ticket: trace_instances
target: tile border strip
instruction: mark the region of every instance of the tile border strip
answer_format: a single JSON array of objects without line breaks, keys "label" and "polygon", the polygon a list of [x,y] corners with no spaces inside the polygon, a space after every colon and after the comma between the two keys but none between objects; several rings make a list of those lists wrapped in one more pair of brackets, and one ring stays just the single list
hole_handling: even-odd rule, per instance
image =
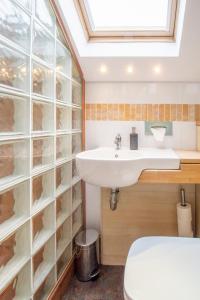
[{"label": "tile border strip", "polygon": [[120,104],[97,103],[93,104],[86,104],[86,120],[105,121],[194,121],[200,121],[200,104]]}]

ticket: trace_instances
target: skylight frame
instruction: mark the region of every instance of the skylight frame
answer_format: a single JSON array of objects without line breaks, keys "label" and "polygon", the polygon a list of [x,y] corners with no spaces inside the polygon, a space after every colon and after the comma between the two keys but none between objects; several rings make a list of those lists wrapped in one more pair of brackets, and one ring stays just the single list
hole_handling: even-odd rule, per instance
[{"label": "skylight frame", "polygon": [[100,30],[94,26],[92,18],[87,0],[74,0],[75,5],[83,28],[86,38],[90,42],[140,42],[146,41],[153,42],[160,41],[166,42],[166,41],[170,42],[174,42],[176,39],[176,32],[179,4],[180,0],[170,0],[168,8],[168,26],[167,30],[159,29],[159,30],[154,28],[146,30],[137,30],[133,27],[123,28],[119,28],[116,30]]}]

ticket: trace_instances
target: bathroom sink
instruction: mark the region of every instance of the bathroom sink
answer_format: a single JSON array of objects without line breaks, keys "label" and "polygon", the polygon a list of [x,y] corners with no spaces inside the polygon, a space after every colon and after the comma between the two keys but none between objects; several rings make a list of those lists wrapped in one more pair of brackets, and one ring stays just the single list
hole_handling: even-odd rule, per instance
[{"label": "bathroom sink", "polygon": [[76,155],[76,163],[78,172],[81,178],[88,183],[103,187],[118,188],[128,186],[137,183],[139,177],[142,171],[146,169],[179,169],[180,160],[176,153],[171,149],[143,148],[136,150],[131,150],[124,148],[117,150],[107,147],[102,147],[82,152]]}]

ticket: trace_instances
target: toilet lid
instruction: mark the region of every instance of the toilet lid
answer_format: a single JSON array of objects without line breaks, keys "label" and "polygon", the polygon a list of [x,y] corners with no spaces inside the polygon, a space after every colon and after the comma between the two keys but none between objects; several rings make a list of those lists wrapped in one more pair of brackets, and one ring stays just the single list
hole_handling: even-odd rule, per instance
[{"label": "toilet lid", "polygon": [[146,238],[141,238],[134,242],[130,249],[125,267],[124,286],[125,299],[130,300],[200,300],[200,239],[196,238],[184,238],[162,237],[144,237]]}]

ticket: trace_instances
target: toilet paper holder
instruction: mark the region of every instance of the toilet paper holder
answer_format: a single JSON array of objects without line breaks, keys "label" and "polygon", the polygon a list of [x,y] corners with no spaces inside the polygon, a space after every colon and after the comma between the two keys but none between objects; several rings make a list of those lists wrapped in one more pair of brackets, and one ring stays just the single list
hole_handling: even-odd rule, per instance
[{"label": "toilet paper holder", "polygon": [[193,232],[192,219],[192,211],[191,204],[186,202],[185,191],[184,187],[180,189],[180,194],[181,198],[179,203],[177,203],[177,215],[178,235],[182,237],[192,237],[194,236]]},{"label": "toilet paper holder", "polygon": [[185,192],[184,188],[182,188],[180,189],[181,199],[181,206],[185,207],[187,205],[186,202]]},{"label": "toilet paper holder", "polygon": [[151,128],[164,128],[166,129],[165,136],[173,136],[173,123],[169,121],[145,121],[145,135],[150,136],[154,135],[153,134]]}]

